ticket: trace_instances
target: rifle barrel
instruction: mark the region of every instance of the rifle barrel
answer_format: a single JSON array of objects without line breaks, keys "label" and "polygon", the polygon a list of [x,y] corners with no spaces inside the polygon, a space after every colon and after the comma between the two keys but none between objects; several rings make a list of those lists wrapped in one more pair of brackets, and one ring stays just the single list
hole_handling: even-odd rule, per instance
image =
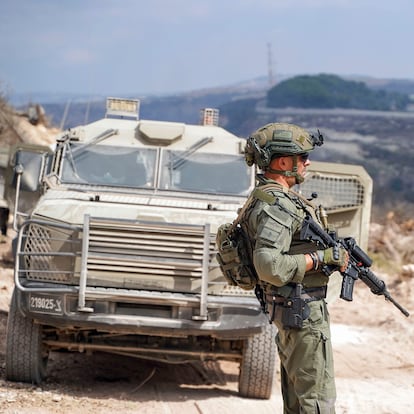
[{"label": "rifle barrel", "polygon": [[396,301],[392,298],[390,294],[389,293],[384,295],[386,299],[387,300],[389,301],[395,306],[407,317],[410,315],[408,311]]}]

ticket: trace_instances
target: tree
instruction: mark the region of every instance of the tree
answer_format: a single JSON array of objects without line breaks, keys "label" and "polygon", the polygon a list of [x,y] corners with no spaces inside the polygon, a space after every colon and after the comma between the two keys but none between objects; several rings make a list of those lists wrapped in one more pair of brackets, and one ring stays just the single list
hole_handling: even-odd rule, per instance
[{"label": "tree", "polygon": [[272,107],[329,108],[348,108],[374,110],[405,110],[410,100],[408,95],[395,92],[389,92],[382,90],[373,90],[367,87],[363,82],[347,81],[335,75],[325,74],[321,74],[316,76],[304,75],[295,77],[282,82],[277,85],[268,91],[267,96],[267,106]]}]

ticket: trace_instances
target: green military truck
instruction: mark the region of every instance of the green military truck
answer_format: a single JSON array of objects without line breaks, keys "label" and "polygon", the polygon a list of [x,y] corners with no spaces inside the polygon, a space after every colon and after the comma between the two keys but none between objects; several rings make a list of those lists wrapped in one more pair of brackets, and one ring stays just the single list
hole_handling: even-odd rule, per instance
[{"label": "green military truck", "polygon": [[[273,325],[269,323],[253,293],[227,284],[216,261],[215,233],[219,225],[234,219],[255,184],[255,171],[244,163],[245,140],[218,126],[218,110],[202,109],[200,125],[139,119],[139,101],[108,98],[106,118],[62,132],[57,138],[55,148],[17,147],[10,159],[8,181],[17,237],[15,241],[15,284],[7,326],[6,379],[39,384],[45,377],[49,353],[61,350],[118,353],[145,359],[177,363],[195,360],[230,360],[240,362],[239,392],[242,397],[270,398],[276,363]],[[362,167],[313,162],[307,182],[299,188],[306,196],[315,192],[330,214],[331,222],[346,235],[352,234],[362,246],[366,245],[371,202],[372,182]]]}]

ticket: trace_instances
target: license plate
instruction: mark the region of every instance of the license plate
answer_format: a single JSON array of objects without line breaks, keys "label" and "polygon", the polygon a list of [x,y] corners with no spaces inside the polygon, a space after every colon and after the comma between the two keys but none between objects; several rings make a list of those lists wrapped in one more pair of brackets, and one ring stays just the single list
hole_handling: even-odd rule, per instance
[{"label": "license plate", "polygon": [[62,298],[58,298],[47,295],[34,294],[30,294],[29,299],[29,307],[30,311],[42,313],[54,314],[63,315],[63,302]]}]

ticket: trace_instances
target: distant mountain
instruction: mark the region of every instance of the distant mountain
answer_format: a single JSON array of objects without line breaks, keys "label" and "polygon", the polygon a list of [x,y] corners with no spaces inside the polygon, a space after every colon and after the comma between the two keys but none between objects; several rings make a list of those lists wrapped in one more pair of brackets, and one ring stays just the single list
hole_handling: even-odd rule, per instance
[{"label": "distant mountain", "polygon": [[[256,99],[264,96],[265,91],[259,92],[253,94],[249,91],[244,92],[222,90],[214,92],[193,92],[181,95],[157,97],[146,97],[140,98],[140,119],[160,120],[180,122],[196,124],[199,122],[199,111],[203,108],[210,107],[217,108],[225,103],[240,99],[246,99],[252,96]],[[49,117],[52,124],[63,129],[72,127],[94,121],[104,117],[106,109],[106,97],[92,101],[77,102],[69,101],[65,103],[61,102],[53,103],[43,103],[42,105]]]},{"label": "distant mountain", "polygon": [[[161,98],[171,96],[183,96],[197,94],[207,95],[226,92],[229,93],[233,92],[237,94],[253,93],[260,91],[265,91],[276,84],[288,79],[292,78],[299,75],[287,74],[279,74],[275,83],[270,86],[268,77],[264,76],[259,77],[226,85],[220,85],[202,89],[165,94],[159,94],[143,93],[136,91],[131,94],[122,93],[118,94],[101,92],[103,93],[93,95],[81,93],[69,93],[64,91],[54,92],[45,92],[15,93],[9,97],[9,101],[12,105],[17,106],[25,105],[31,102],[43,104],[48,103],[61,103],[65,104],[69,101],[74,102],[84,102],[100,100],[104,100],[108,96],[114,96],[134,98]],[[365,83],[369,88],[410,94],[414,94],[414,79],[377,78],[363,75],[341,75],[340,77],[346,80],[359,81]]]},{"label": "distant mountain", "polygon": [[[267,77],[263,76],[237,83],[168,95],[143,95],[139,93],[126,94],[110,94],[110,96],[137,98],[141,100],[141,118],[171,120],[182,122],[198,122],[198,109],[205,107],[216,107],[242,99],[258,99],[266,95],[267,91],[274,85],[270,85]],[[55,126],[71,127],[101,118],[105,112],[105,101],[107,96],[103,93],[100,95],[70,94],[62,92],[60,93],[46,93],[16,94],[9,99],[12,105],[23,110],[31,103],[37,103],[42,104]],[[414,94],[414,80],[386,79],[380,79],[364,76],[350,75],[342,78],[364,82],[370,89],[377,89]],[[290,79],[294,75],[279,75],[278,82]]]}]

